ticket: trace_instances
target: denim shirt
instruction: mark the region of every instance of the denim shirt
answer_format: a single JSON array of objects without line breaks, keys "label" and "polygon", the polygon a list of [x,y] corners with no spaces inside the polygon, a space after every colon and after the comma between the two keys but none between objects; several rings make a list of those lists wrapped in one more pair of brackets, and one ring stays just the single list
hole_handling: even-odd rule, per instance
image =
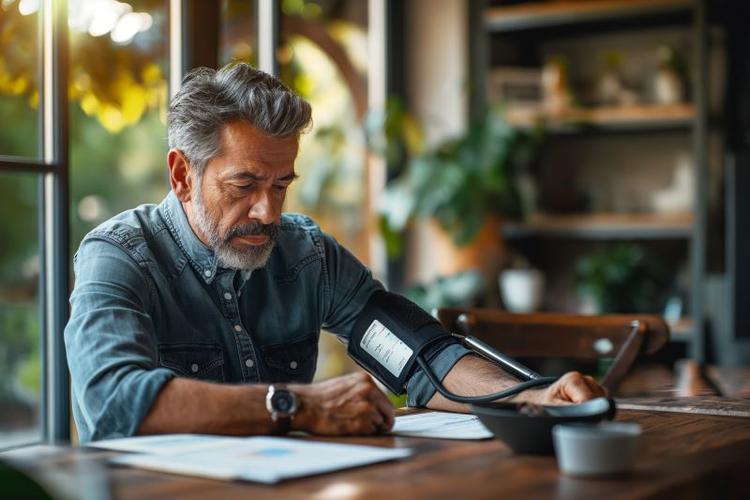
[{"label": "denim shirt", "polygon": [[[279,239],[265,267],[244,276],[242,272],[217,267],[216,255],[194,235],[180,202],[171,191],[160,205],[143,205],[118,215],[93,230],[83,240],[74,258],[76,281],[70,300],[72,313],[65,330],[65,342],[72,381],[73,409],[81,442],[134,435],[163,385],[174,376],[223,383],[311,382],[316,368],[319,333],[322,328],[346,341],[358,315],[372,293],[382,287],[365,266],[306,216],[283,214]],[[467,350],[453,343],[432,355],[429,363],[441,379]],[[425,406],[435,391],[419,370],[407,382],[408,403],[413,406]]]}]

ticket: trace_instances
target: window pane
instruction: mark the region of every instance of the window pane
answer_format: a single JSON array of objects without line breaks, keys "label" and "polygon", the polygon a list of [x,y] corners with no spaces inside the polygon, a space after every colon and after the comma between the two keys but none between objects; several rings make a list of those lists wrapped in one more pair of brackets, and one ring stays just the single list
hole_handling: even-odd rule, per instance
[{"label": "window pane", "polygon": [[219,63],[220,67],[232,61],[241,61],[257,66],[257,35],[256,22],[257,2],[253,0],[221,0],[221,21],[220,32]]},{"label": "window pane", "polygon": [[37,159],[39,155],[39,57],[38,34],[39,25],[38,2],[23,0],[0,0],[0,69],[0,135],[0,155],[16,156]]},{"label": "window pane", "polygon": [[42,374],[40,359],[41,335],[41,320],[39,280],[40,264],[38,214],[39,177],[34,174],[0,174],[0,214],[3,242],[0,246],[0,449],[41,440],[40,409]]},{"label": "window pane", "polygon": [[[277,54],[280,76],[285,83],[311,103],[313,115],[313,128],[301,138],[300,150],[296,165],[300,180],[293,183],[287,198],[286,211],[305,213],[314,218],[325,231],[333,235],[362,261],[368,263],[365,160],[366,154],[362,123],[367,105],[367,2],[361,0],[323,1],[283,0],[279,49]],[[354,370],[355,366],[346,355],[345,348],[331,335],[322,335],[316,378],[323,379]]]},{"label": "window pane", "polygon": [[168,180],[165,163],[166,133],[168,42],[168,0],[132,0],[125,3],[112,0],[69,0],[69,16],[71,53],[70,64],[71,212],[72,250],[76,249],[82,237],[99,223],[124,210],[141,204],[160,201],[167,192]]},{"label": "window pane", "polygon": [[282,80],[311,103],[314,123],[312,130],[302,137],[297,165],[300,182],[293,184],[288,199],[287,210],[307,213],[317,220],[325,230],[333,235],[363,261],[367,262],[366,211],[365,143],[362,124],[367,105],[367,2],[359,0],[340,1],[336,2],[284,0],[282,6],[280,45],[277,56]]}]

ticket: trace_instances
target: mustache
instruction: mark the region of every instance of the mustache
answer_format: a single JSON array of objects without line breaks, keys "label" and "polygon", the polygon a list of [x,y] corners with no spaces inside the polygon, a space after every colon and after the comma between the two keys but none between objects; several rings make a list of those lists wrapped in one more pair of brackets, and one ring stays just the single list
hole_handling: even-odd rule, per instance
[{"label": "mustache", "polygon": [[276,223],[264,224],[257,222],[249,222],[233,227],[226,236],[226,240],[239,236],[253,236],[264,235],[268,236],[271,241],[276,241],[280,231],[280,225]]}]

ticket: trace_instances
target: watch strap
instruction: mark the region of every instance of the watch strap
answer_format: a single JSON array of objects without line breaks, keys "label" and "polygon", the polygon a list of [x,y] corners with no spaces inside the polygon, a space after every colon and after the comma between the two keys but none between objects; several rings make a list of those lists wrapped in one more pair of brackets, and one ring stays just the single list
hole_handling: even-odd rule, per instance
[{"label": "watch strap", "polygon": [[[287,435],[291,429],[291,423],[293,415],[279,413],[272,408],[268,408],[270,412],[272,424],[271,435]],[[283,390],[284,391],[288,391],[286,384],[280,383],[269,385],[269,390],[274,392]]]},{"label": "watch strap", "polygon": [[291,421],[292,419],[288,416],[276,415],[276,419],[272,419],[273,423],[272,432],[273,435],[284,435],[288,434],[291,428]]}]

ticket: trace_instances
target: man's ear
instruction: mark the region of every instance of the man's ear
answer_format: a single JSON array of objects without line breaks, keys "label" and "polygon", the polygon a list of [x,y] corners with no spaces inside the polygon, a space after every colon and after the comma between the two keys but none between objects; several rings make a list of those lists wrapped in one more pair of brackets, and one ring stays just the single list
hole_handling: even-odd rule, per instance
[{"label": "man's ear", "polygon": [[191,166],[184,154],[178,149],[173,148],[169,150],[167,159],[170,173],[170,181],[171,187],[178,199],[183,203],[191,201],[192,190],[195,186],[193,184],[193,176],[191,176]]}]

